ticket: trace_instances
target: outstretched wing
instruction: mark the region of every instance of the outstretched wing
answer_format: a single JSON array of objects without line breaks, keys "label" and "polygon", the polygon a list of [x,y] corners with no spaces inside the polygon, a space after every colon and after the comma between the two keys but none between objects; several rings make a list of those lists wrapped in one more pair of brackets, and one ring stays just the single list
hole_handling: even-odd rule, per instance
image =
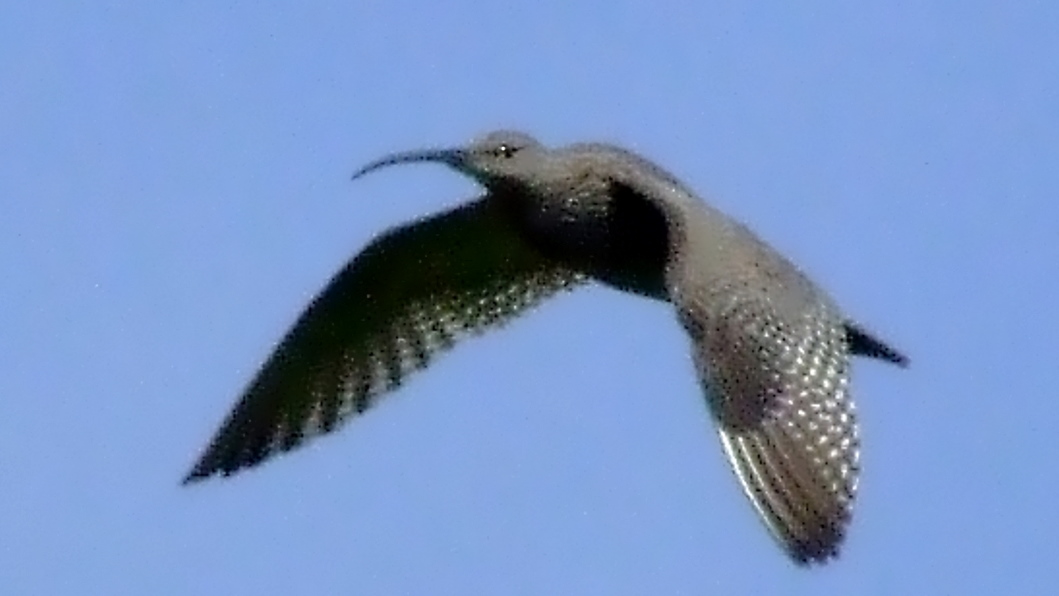
[{"label": "outstretched wing", "polygon": [[694,342],[694,359],[718,427],[723,448],[744,490],[769,530],[796,562],[823,562],[837,554],[850,519],[858,480],[859,438],[853,403],[849,388],[849,345],[844,321],[829,299],[813,286],[797,269],[741,225],[715,213],[708,218],[688,214],[668,273],[669,292],[682,322]]},{"label": "outstretched wing", "polygon": [[[822,562],[837,554],[851,516],[859,471],[859,440],[853,402],[849,390],[849,355],[854,347],[867,354],[901,362],[904,357],[856,328],[848,336],[846,323],[836,307],[797,268],[741,224],[699,200],[675,178],[641,158],[610,148],[619,166],[610,165],[610,194],[616,203],[642,201],[644,205],[625,210],[637,214],[638,226],[613,226],[646,246],[658,248],[658,235],[664,234],[664,290],[693,342],[693,358],[727,457],[745,492],[772,535],[797,563]],[[627,259],[621,263],[636,270],[636,263]]]},{"label": "outstretched wing", "polygon": [[469,204],[390,231],[377,238],[339,272],[309,306],[263,366],[184,481],[188,483],[218,473],[226,475],[303,444],[308,438],[334,430],[344,421],[370,407],[380,395],[397,386],[408,373],[421,368],[460,337],[501,325],[545,298],[582,280],[580,276],[539,255],[522,241],[500,211],[502,198],[487,196]]}]

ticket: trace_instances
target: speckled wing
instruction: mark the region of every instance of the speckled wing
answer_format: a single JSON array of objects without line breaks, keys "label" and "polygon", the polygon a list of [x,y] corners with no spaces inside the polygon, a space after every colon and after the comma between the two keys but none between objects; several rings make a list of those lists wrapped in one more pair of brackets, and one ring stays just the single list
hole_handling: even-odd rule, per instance
[{"label": "speckled wing", "polygon": [[693,355],[725,452],[748,498],[773,536],[797,563],[823,562],[837,554],[850,518],[858,480],[859,438],[853,403],[849,388],[849,349],[844,321],[830,301],[792,265],[739,224],[711,212],[708,222],[702,214],[689,215],[681,225],[667,276],[670,295],[693,342]]},{"label": "speckled wing", "polygon": [[484,197],[465,206],[391,230],[373,241],[338,273],[308,307],[268,359],[187,477],[185,483],[220,473],[226,475],[303,444],[308,438],[335,430],[344,421],[372,406],[379,396],[396,387],[411,371],[422,368],[459,338],[503,324],[558,291],[576,285],[582,278],[546,259],[522,242],[500,211],[502,199]]}]

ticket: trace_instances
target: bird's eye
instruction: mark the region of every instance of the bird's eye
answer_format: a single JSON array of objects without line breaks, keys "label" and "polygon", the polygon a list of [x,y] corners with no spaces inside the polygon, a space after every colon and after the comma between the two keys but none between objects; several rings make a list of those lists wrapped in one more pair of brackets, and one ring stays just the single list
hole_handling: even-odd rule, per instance
[{"label": "bird's eye", "polygon": [[500,144],[496,151],[496,156],[501,156],[505,158],[509,158],[513,156],[517,151],[517,147],[507,144]]}]

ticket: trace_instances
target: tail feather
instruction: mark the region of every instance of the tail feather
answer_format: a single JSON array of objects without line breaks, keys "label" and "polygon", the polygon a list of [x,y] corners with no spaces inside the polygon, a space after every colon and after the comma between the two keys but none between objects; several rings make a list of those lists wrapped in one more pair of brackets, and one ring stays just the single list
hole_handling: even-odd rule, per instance
[{"label": "tail feather", "polygon": [[899,351],[877,338],[861,327],[851,322],[846,321],[845,325],[847,342],[851,353],[855,355],[879,359],[887,361],[902,367],[908,367],[909,359]]}]

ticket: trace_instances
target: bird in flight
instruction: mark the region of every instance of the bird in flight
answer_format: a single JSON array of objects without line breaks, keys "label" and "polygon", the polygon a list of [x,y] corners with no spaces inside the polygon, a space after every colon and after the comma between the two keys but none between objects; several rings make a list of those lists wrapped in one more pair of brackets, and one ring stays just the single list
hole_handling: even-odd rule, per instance
[{"label": "bird in flight", "polygon": [[332,431],[368,408],[460,339],[499,327],[559,292],[572,290],[590,281],[672,305],[690,340],[692,360],[725,454],[743,490],[769,532],[796,563],[822,563],[837,555],[849,524],[860,470],[858,425],[850,386],[850,356],[864,356],[906,366],[907,358],[843,314],[830,297],[793,264],[740,223],[707,204],[673,175],[637,154],[612,145],[582,142],[550,150],[526,133],[498,130],[459,148],[420,150],[390,154],[360,169],[354,179],[387,166],[413,162],[438,162],[474,179],[485,192],[456,208],[393,228],[375,238],[331,279],[278,344],[184,480],[186,484],[218,474],[226,476]]}]

